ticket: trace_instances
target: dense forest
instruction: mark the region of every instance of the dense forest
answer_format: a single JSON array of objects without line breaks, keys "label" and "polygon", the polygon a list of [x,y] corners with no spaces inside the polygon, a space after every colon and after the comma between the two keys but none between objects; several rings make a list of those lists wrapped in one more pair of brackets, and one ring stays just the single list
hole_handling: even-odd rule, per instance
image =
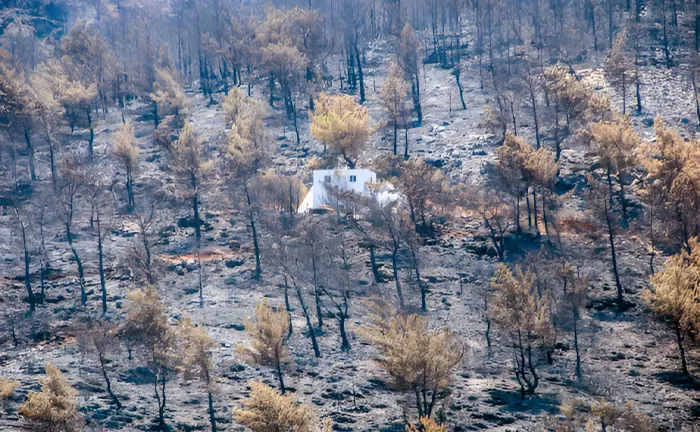
[{"label": "dense forest", "polygon": [[700,424],[700,203],[700,0],[98,0],[0,0],[0,249],[0,431],[243,431],[266,432],[395,431],[423,432],[496,431],[697,431]]}]

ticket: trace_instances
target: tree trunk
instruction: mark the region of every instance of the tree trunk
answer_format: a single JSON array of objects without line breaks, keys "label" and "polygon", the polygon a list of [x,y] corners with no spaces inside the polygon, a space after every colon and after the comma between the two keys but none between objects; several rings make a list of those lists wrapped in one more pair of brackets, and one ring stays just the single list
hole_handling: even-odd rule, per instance
[{"label": "tree trunk", "polygon": [[111,385],[111,381],[108,376],[106,369],[105,359],[103,355],[99,353],[99,358],[102,374],[105,381],[106,387],[107,392],[111,399],[113,403],[117,406],[117,410],[122,410],[122,404],[112,390]]},{"label": "tree trunk", "polygon": [[24,277],[25,281],[25,286],[27,291],[28,299],[30,307],[30,313],[35,312],[35,306],[36,300],[34,296],[31,284],[30,273],[30,256],[27,244],[26,234],[24,226],[21,227],[22,232],[24,253],[24,267],[25,273]]},{"label": "tree trunk", "polygon": [[396,156],[397,154],[397,149],[398,131],[397,120],[398,119],[394,118],[393,131],[393,155]]},{"label": "tree trunk", "polygon": [[37,180],[35,164],[35,152],[30,139],[28,128],[24,126],[24,136],[28,153],[29,165],[30,177],[33,182]]},{"label": "tree trunk", "polygon": [[98,246],[98,257],[99,273],[101,293],[102,311],[103,317],[107,311],[107,295],[105,274],[104,267],[104,260],[102,234],[100,225],[99,210],[97,214]]},{"label": "tree trunk", "polygon": [[411,248],[411,252],[415,269],[416,281],[418,285],[421,296],[421,312],[427,312],[427,303],[426,299],[427,293],[427,289],[421,280],[421,278],[418,259],[414,250]]},{"label": "tree trunk", "polygon": [[541,197],[542,195],[542,216],[544,224],[545,230],[546,235],[548,239],[550,239],[550,235],[548,227],[548,221],[546,209],[547,204],[546,201],[546,194],[545,190],[542,190]]},{"label": "tree trunk", "polygon": [[198,274],[199,300],[199,304],[200,308],[204,308],[203,289],[203,264],[201,260],[201,256],[200,252],[201,248],[199,244],[197,246],[197,254]]},{"label": "tree trunk", "polygon": [[[636,93],[637,110],[640,114],[642,112],[641,91],[641,80],[639,68],[639,32],[638,28],[635,33],[635,75],[634,77]],[[638,4],[639,0],[637,0]]]},{"label": "tree trunk", "polygon": [[492,349],[491,334],[490,336],[491,330],[491,321],[488,310],[488,293],[484,293],[484,313],[486,324],[485,337],[487,345],[487,357],[491,359],[492,353]]},{"label": "tree trunk", "polygon": [[555,102],[555,129],[554,133],[555,149],[555,161],[558,162],[560,158],[561,154],[561,143],[559,131],[559,109],[558,103]]},{"label": "tree trunk", "polygon": [[289,327],[287,337],[288,340],[292,335],[292,322],[291,309],[288,292],[288,283],[286,275],[284,277],[284,293],[285,307],[288,314],[289,320]]},{"label": "tree trunk", "polygon": [[216,424],[215,411],[213,401],[213,396],[211,390],[209,390],[208,393],[209,416],[210,418],[211,432],[216,432],[217,430]]},{"label": "tree trunk", "polygon": [[369,248],[370,256],[370,261],[372,273],[376,284],[378,284],[383,282],[383,280],[378,270],[378,267],[376,261],[375,246],[370,244]]},{"label": "tree trunk", "polygon": [[[355,55],[357,66],[358,76],[360,88],[360,104],[364,104],[365,100],[365,92],[364,77],[360,55],[356,39],[354,47]],[[357,40],[357,35],[356,38]]]},{"label": "tree trunk", "polygon": [[339,310],[339,330],[341,338],[341,351],[350,351],[351,347],[346,331],[346,325],[347,313]]},{"label": "tree trunk", "polygon": [[414,81],[412,85],[413,95],[414,108],[416,112],[417,118],[417,122],[419,126],[422,125],[423,116],[422,115],[422,109],[420,99],[419,76],[416,74]]},{"label": "tree trunk", "polygon": [[578,325],[579,313],[575,304],[573,307],[573,324],[574,340],[574,344],[576,356],[576,367],[575,371],[576,377],[580,378],[582,375],[581,366],[581,362],[579,346],[578,339]]},{"label": "tree trunk", "polygon": [[681,359],[682,373],[687,376],[689,373],[687,366],[685,350],[683,346],[683,337],[681,331],[680,325],[677,323],[674,324],[677,341],[679,351],[679,355]]},{"label": "tree trunk", "polygon": [[[167,427],[165,421],[165,416],[164,412],[166,404],[166,373],[164,370],[161,374],[161,395],[162,396],[158,397],[159,407],[158,411],[159,415],[159,426],[161,431],[163,432],[167,431]],[[156,390],[157,395],[159,390]]]},{"label": "tree trunk", "polygon": [[321,307],[322,306],[320,297],[321,293],[317,286],[314,291],[314,295],[316,310],[317,317],[318,323],[318,327],[319,331],[323,331],[323,317]]},{"label": "tree trunk", "polygon": [[45,264],[42,258],[41,262],[40,271],[40,298],[39,302],[43,304],[44,303],[45,295],[45,289],[46,271]]},{"label": "tree trunk", "polygon": [[135,202],[133,188],[133,176],[131,166],[127,164],[126,169],[126,185],[128,201],[128,209],[129,211],[133,210],[135,206]]},{"label": "tree trunk", "polygon": [[159,124],[158,107],[157,101],[156,103],[154,100],[153,104],[154,120],[155,128],[158,128]]},{"label": "tree trunk", "polygon": [[295,282],[294,284],[296,289],[297,295],[299,301],[306,321],[309,334],[311,339],[315,357],[320,359],[321,354],[318,346],[314,329],[306,306],[299,286]]},{"label": "tree trunk", "polygon": [[623,115],[627,114],[626,113],[626,77],[624,71],[622,74],[622,91]]},{"label": "tree trunk", "polygon": [[538,116],[535,95],[533,91],[530,91],[531,101],[531,102],[533,109],[533,115],[535,130],[536,145],[536,149],[540,149],[541,145],[539,129]]},{"label": "tree trunk", "polygon": [[90,108],[86,109],[87,114],[87,118],[89,125],[89,130],[90,132],[88,146],[88,157],[91,162],[93,159],[93,155],[94,135],[94,131],[90,112]]},{"label": "tree trunk", "polygon": [[667,29],[666,10],[666,1],[662,0],[662,8],[663,42],[664,52],[666,64],[667,68],[670,69],[672,65],[670,55],[668,35]]},{"label": "tree trunk", "polygon": [[250,224],[253,240],[255,260],[256,262],[256,267],[254,272],[253,279],[258,280],[261,278],[261,267],[260,250],[259,246],[257,230],[254,216],[252,208],[252,202],[247,184],[248,183],[244,183],[244,190],[248,207],[249,224]]},{"label": "tree trunk", "polygon": [[278,360],[276,363],[276,372],[279,383],[279,386],[281,394],[285,396],[286,392],[284,381],[283,378],[283,374],[280,361]]},{"label": "tree trunk", "polygon": [[534,365],[532,359],[532,350],[530,346],[528,346],[528,368],[533,379],[531,384],[528,390],[528,394],[532,395],[535,391],[538,386],[539,380],[539,376],[538,376]]},{"label": "tree trunk", "polygon": [[533,185],[532,190],[532,195],[533,201],[532,199],[533,211],[533,218],[535,233],[538,238],[540,237],[540,233],[538,224],[537,209],[536,189]]},{"label": "tree trunk", "polygon": [[[47,130],[46,136],[49,148],[50,166],[53,190],[56,191],[57,187],[57,180],[55,160],[54,148],[49,134]],[[700,113],[699,115],[699,122],[700,120]]]},{"label": "tree trunk", "polygon": [[296,144],[300,144],[300,137],[298,125],[297,112],[296,108],[294,103],[292,101],[292,108],[293,124],[295,132],[296,138]]},{"label": "tree trunk", "polygon": [[155,284],[155,278],[152,271],[152,260],[151,255],[150,246],[145,228],[146,227],[140,227],[141,232],[142,242],[144,248],[145,256],[145,263],[147,275],[147,279],[150,284]]},{"label": "tree trunk", "polygon": [[79,283],[81,291],[81,302],[84,307],[87,303],[87,294],[86,290],[83,265],[78,253],[73,244],[71,231],[70,228],[70,224],[66,224],[66,235],[78,269],[79,277]]},{"label": "tree trunk", "polygon": [[398,250],[398,246],[394,245],[392,252],[392,266],[393,274],[395,281],[396,288],[400,306],[401,310],[405,308],[403,295],[401,285],[400,278],[397,261]]},{"label": "tree trunk", "polygon": [[458,87],[459,95],[461,103],[463,110],[467,109],[463,94],[463,88],[461,84],[460,77],[460,71],[456,68],[455,73],[456,83]]},{"label": "tree trunk", "polygon": [[193,214],[195,229],[195,233],[196,239],[198,246],[201,241],[201,221],[199,211],[199,201],[198,192],[195,192],[193,196],[193,202],[192,200],[193,210]]},{"label": "tree trunk", "polygon": [[606,222],[608,230],[609,241],[611,249],[611,253],[613,268],[614,277],[617,291],[617,296],[618,308],[620,311],[624,310],[624,306],[623,289],[620,281],[617,263],[617,259],[615,247],[614,236],[613,223],[608,212],[612,210],[608,208],[606,203],[605,212]]}]

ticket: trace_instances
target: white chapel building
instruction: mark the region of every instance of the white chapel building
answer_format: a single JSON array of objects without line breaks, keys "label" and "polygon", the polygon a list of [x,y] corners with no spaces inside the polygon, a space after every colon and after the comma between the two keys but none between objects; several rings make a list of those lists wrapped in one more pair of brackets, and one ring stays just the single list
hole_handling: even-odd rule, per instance
[{"label": "white chapel building", "polygon": [[351,191],[361,195],[366,195],[370,194],[369,185],[377,182],[376,173],[367,169],[330,169],[326,170],[315,170],[313,173],[313,184],[299,207],[298,212],[303,213],[326,206],[334,206],[334,203],[329,195],[329,189],[336,189],[340,191]]}]

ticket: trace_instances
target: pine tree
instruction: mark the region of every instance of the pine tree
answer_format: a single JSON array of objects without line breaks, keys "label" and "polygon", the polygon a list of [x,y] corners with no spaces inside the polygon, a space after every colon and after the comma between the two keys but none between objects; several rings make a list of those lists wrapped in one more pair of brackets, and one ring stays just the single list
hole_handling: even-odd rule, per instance
[{"label": "pine tree", "polygon": [[612,86],[618,88],[622,97],[622,113],[624,116],[627,112],[627,88],[636,82],[636,71],[631,57],[627,50],[627,30],[625,29],[617,35],[605,65],[605,73]]},{"label": "pine tree", "polygon": [[189,106],[189,102],[183,88],[175,78],[175,72],[166,68],[156,68],[157,81],[154,84],[154,90],[150,97],[154,104],[154,118],[155,126],[158,127],[161,118],[171,114],[177,117],[187,117]]},{"label": "pine tree", "polygon": [[135,206],[133,178],[138,171],[138,159],[140,151],[134,132],[133,124],[127,122],[116,132],[112,149],[113,155],[122,163],[126,171],[126,187],[128,199],[127,207],[131,211]]},{"label": "pine tree", "polygon": [[610,197],[613,198],[613,190],[612,177],[616,177],[620,189],[619,199],[622,209],[623,217],[627,217],[627,208],[622,177],[625,173],[637,165],[636,153],[641,145],[642,139],[634,130],[629,118],[614,114],[611,120],[598,122],[590,125],[589,137],[593,148],[599,157],[599,163],[606,171]]},{"label": "pine tree", "polygon": [[645,143],[642,149],[641,163],[647,171],[650,185],[650,193],[663,203],[663,210],[661,214],[665,219],[664,227],[668,230],[667,236],[677,245],[687,245],[691,237],[698,236],[700,227],[700,189],[700,169],[697,162],[700,158],[700,144],[694,140],[685,140],[676,132],[668,129],[661,118],[657,117],[655,121],[656,141]]},{"label": "pine tree", "polygon": [[81,349],[86,355],[96,358],[99,364],[101,373],[105,383],[107,392],[113,404],[120,410],[123,405],[112,389],[112,381],[109,375],[109,365],[113,360],[110,355],[118,353],[120,346],[117,337],[118,327],[106,321],[97,321],[89,324],[90,326],[82,331],[79,340]]},{"label": "pine tree", "polygon": [[406,432],[447,432],[446,426],[437,424],[434,419],[424,417],[419,418],[419,425],[415,426],[411,424],[406,426]]},{"label": "pine tree", "polygon": [[[381,89],[380,98],[387,115],[389,124],[392,128],[393,132],[393,155],[397,156],[398,131],[405,109],[405,104],[404,100],[407,94],[407,84],[402,77],[398,67],[395,63],[390,63],[388,75],[383,84]],[[408,158],[408,148],[406,147],[404,156]],[[403,126],[407,129],[407,125]]]},{"label": "pine tree", "polygon": [[[542,217],[546,234],[549,239],[550,237],[549,223],[552,215],[548,216],[547,210],[550,206],[550,202],[547,198],[553,194],[554,187],[560,167],[559,163],[555,161],[555,157],[553,153],[544,147],[540,147],[537,151],[531,152],[525,162],[526,178],[530,179],[532,186],[533,209],[536,211],[537,203],[536,189],[540,189]],[[536,212],[535,214],[535,225],[537,225]]]},{"label": "pine tree", "polygon": [[385,308],[381,308],[373,320],[372,326],[360,328],[360,335],[371,341],[380,353],[377,363],[392,377],[393,385],[399,390],[415,393],[418,418],[430,418],[434,412],[436,402],[451,384],[453,374],[463,358],[466,347],[453,332],[446,328],[430,330],[428,319],[415,314],[406,315],[390,312]]},{"label": "pine tree", "polygon": [[165,307],[156,288],[150,285],[145,288],[132,291],[128,295],[129,303],[126,309],[127,321],[125,330],[128,337],[135,343],[143,349],[145,359],[149,368],[155,377],[154,389],[158,407],[159,429],[166,432],[165,411],[167,399],[166,385],[177,374],[182,358],[179,348],[181,342],[179,336],[175,330],[169,326]]},{"label": "pine tree", "polygon": [[212,173],[215,165],[210,153],[209,147],[201,137],[197,136],[192,123],[187,123],[181,131],[178,139],[172,144],[171,155],[177,180],[186,197],[191,199],[196,244],[198,257],[199,293],[200,307],[204,306],[203,292],[202,263],[199,259],[199,255],[201,248],[201,231],[203,223],[200,215],[201,199],[204,189],[209,185],[207,181]]},{"label": "pine tree", "polygon": [[581,366],[581,359],[579,343],[579,329],[581,317],[581,312],[586,304],[588,291],[588,280],[584,277],[575,274],[571,266],[568,261],[564,260],[562,264],[561,274],[562,282],[562,291],[564,298],[565,307],[571,312],[571,317],[574,336],[574,347],[576,355],[576,367],[575,372],[577,377],[582,377]]},{"label": "pine tree", "polygon": [[291,359],[286,343],[289,326],[289,313],[282,308],[272,309],[264,298],[255,308],[256,321],[246,320],[245,325],[246,331],[251,338],[250,347],[239,345],[237,350],[246,358],[256,364],[273,367],[278,378],[280,391],[284,395],[286,391],[283,378],[283,371]]},{"label": "pine tree", "polygon": [[245,95],[239,88],[234,86],[228,92],[221,106],[226,118],[227,122],[233,124],[236,120],[239,114],[244,108],[246,101]]},{"label": "pine tree", "polygon": [[44,426],[52,431],[65,432],[77,430],[79,423],[79,416],[76,410],[76,399],[77,391],[69,385],[63,374],[53,364],[49,363],[45,366],[47,379],[41,380],[41,392],[28,392],[27,400],[20,408],[19,413],[24,416]]},{"label": "pine tree", "polygon": [[257,222],[259,210],[258,200],[259,184],[257,180],[261,170],[266,166],[271,151],[265,124],[263,120],[268,111],[263,103],[256,99],[238,95],[232,90],[229,94],[225,108],[231,116],[233,122],[224,155],[224,164],[229,175],[227,179],[228,190],[232,195],[233,201],[242,205],[246,213],[253,240],[256,267],[252,279],[260,279],[262,274],[261,257],[261,249],[259,241],[259,226]]},{"label": "pine tree", "polygon": [[186,379],[198,379],[204,383],[207,389],[209,417],[212,432],[217,432],[216,419],[213,399],[214,385],[214,364],[212,358],[212,352],[216,346],[216,342],[210,338],[206,329],[201,325],[195,326],[190,319],[186,317],[180,321],[178,328],[183,345],[183,355],[181,368]]},{"label": "pine tree", "polygon": [[358,104],[349,96],[328,96],[322,93],[317,101],[315,112],[311,114],[311,132],[314,137],[335,153],[340,154],[351,169],[355,167],[358,158],[369,140],[371,133],[368,123],[369,119],[368,109]]},{"label": "pine tree", "polygon": [[402,30],[398,43],[397,52],[397,60],[403,71],[406,78],[411,84],[411,90],[413,98],[414,108],[417,118],[418,125],[421,125],[423,118],[421,105],[420,82],[420,72],[419,70],[421,45],[415,32],[411,25],[407,22]]},{"label": "pine tree", "polygon": [[0,376],[0,418],[2,418],[3,413],[5,406],[6,400],[10,398],[16,389],[19,385],[19,382],[2,376]]},{"label": "pine tree", "polygon": [[507,343],[515,352],[514,359],[515,363],[514,371],[521,390],[522,397],[534,394],[539,383],[537,351],[546,346],[553,333],[553,329],[550,312],[548,306],[548,295],[538,299],[534,287],[535,277],[530,271],[524,272],[517,266],[514,273],[505,265],[501,264],[492,278],[493,298],[490,303],[493,322],[508,336]]},{"label": "pine tree", "polygon": [[233,416],[235,421],[255,432],[293,431],[298,432],[313,432],[314,417],[311,408],[305,405],[299,405],[293,396],[285,396],[275,389],[259,382],[250,381],[249,385],[251,389],[250,395],[243,403],[243,407],[233,410]]},{"label": "pine tree", "polygon": [[[498,148],[496,153],[498,157],[495,167],[500,177],[499,187],[503,191],[512,196],[513,213],[515,228],[518,234],[522,233],[520,221],[520,202],[523,197],[527,198],[528,223],[530,226],[532,220],[529,200],[528,195],[530,188],[533,184],[533,180],[528,169],[529,162],[535,150],[530,145],[521,138],[507,132],[504,138],[503,144]],[[539,236],[539,231],[536,200],[534,200],[534,226],[536,234]],[[533,188],[534,196],[536,193]]]},{"label": "pine tree", "polygon": [[687,357],[684,342],[688,335],[696,334],[700,329],[700,252],[697,238],[691,238],[688,247],[670,258],[662,271],[650,276],[653,290],[648,290],[643,294],[643,299],[654,313],[671,324],[675,334],[683,374],[688,375]]}]

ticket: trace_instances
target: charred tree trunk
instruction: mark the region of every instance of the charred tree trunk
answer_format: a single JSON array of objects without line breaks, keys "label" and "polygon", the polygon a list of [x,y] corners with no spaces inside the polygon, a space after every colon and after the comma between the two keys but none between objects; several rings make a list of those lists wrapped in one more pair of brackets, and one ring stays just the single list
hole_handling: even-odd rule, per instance
[{"label": "charred tree trunk", "polygon": [[354,46],[355,60],[356,58],[358,77],[359,81],[360,99],[360,104],[364,104],[365,100],[365,90],[364,77],[361,58],[357,43],[357,35]]},{"label": "charred tree trunk", "polygon": [[382,279],[380,272],[379,274],[378,267],[376,261],[375,245],[371,245],[369,246],[370,258],[371,270],[376,284],[378,284],[383,282],[383,277]]},{"label": "charred tree trunk", "polygon": [[294,282],[295,287],[300,305],[307,324],[308,331],[310,336],[315,357],[320,359],[321,355],[318,344],[316,339],[315,330],[312,324],[305,302],[304,302],[300,287]]},{"label": "charred tree trunk", "polygon": [[103,317],[107,311],[107,297],[106,282],[104,266],[103,241],[101,227],[101,223],[99,209],[97,209],[96,212],[97,236],[98,242],[98,259],[99,273],[101,294],[102,310]]},{"label": "charred tree trunk", "polygon": [[276,374],[278,379],[280,391],[282,395],[286,394],[285,384],[284,384],[282,368],[281,367],[281,363],[278,358],[276,362]]},{"label": "charred tree trunk", "polygon": [[287,337],[288,340],[292,335],[293,329],[292,322],[292,318],[291,314],[292,310],[290,304],[288,290],[288,284],[287,277],[285,274],[284,279],[284,293],[285,307],[288,314],[289,320],[289,327]]},{"label": "charred tree trunk", "polygon": [[107,373],[106,364],[104,355],[100,351],[99,356],[99,360],[103,377],[105,381],[106,387],[107,392],[111,399],[114,404],[117,408],[117,410],[122,410],[122,405],[118,398],[114,393],[111,385],[111,381]]},{"label": "charred tree trunk", "polygon": [[463,111],[467,109],[463,94],[463,89],[460,78],[461,72],[459,66],[455,68],[454,73],[455,78],[459,93],[460,100],[462,107]]},{"label": "charred tree trunk", "polygon": [[211,429],[211,432],[215,432],[217,431],[215,410],[213,400],[213,395],[211,390],[208,390],[208,397],[209,413]]},{"label": "charred tree trunk", "polygon": [[89,134],[88,151],[88,157],[91,162],[93,159],[94,134],[94,130],[91,115],[91,111],[89,107],[86,111],[87,115],[88,124],[89,130],[90,136]]},{"label": "charred tree trunk", "polygon": [[20,226],[22,235],[24,254],[24,279],[28,297],[28,301],[30,306],[30,313],[34,312],[35,308],[36,300],[34,296],[31,284],[30,271],[30,256],[27,241],[26,233],[26,229],[21,221],[17,224]]},{"label": "charred tree trunk", "polygon": [[81,293],[81,302],[84,307],[87,303],[87,294],[86,290],[83,265],[79,255],[73,243],[70,223],[66,223],[66,234],[70,248],[76,262],[77,267],[79,276],[79,282]]},{"label": "charred tree trunk", "polygon": [[400,306],[401,309],[404,309],[405,307],[400,278],[398,266],[398,254],[399,250],[398,246],[395,241],[392,251],[392,267],[394,279]]},{"label": "charred tree trunk", "polygon": [[605,218],[608,231],[609,242],[611,249],[611,254],[613,270],[617,293],[618,309],[622,311],[625,305],[624,303],[623,290],[619,275],[615,245],[614,234],[613,221],[610,214],[611,208],[608,207],[607,201],[605,204]]},{"label": "charred tree trunk", "polygon": [[35,151],[30,139],[29,131],[27,127],[24,127],[24,136],[27,150],[28,154],[30,177],[33,182],[37,180],[35,164]]},{"label": "charred tree trunk", "polygon": [[262,272],[261,267],[260,250],[259,246],[257,229],[254,214],[252,207],[252,203],[249,191],[247,184],[244,184],[244,190],[246,197],[248,209],[249,222],[253,239],[254,251],[256,266],[253,277],[254,279],[259,280]]},{"label": "charred tree trunk", "polygon": [[128,202],[127,206],[129,211],[132,211],[135,207],[135,203],[133,187],[133,175],[131,166],[127,164],[126,169],[126,186]]},{"label": "charred tree trunk", "polygon": [[679,355],[681,360],[682,373],[687,376],[689,373],[687,365],[685,350],[683,344],[683,337],[679,323],[674,323],[674,328],[675,332],[679,351]]}]

